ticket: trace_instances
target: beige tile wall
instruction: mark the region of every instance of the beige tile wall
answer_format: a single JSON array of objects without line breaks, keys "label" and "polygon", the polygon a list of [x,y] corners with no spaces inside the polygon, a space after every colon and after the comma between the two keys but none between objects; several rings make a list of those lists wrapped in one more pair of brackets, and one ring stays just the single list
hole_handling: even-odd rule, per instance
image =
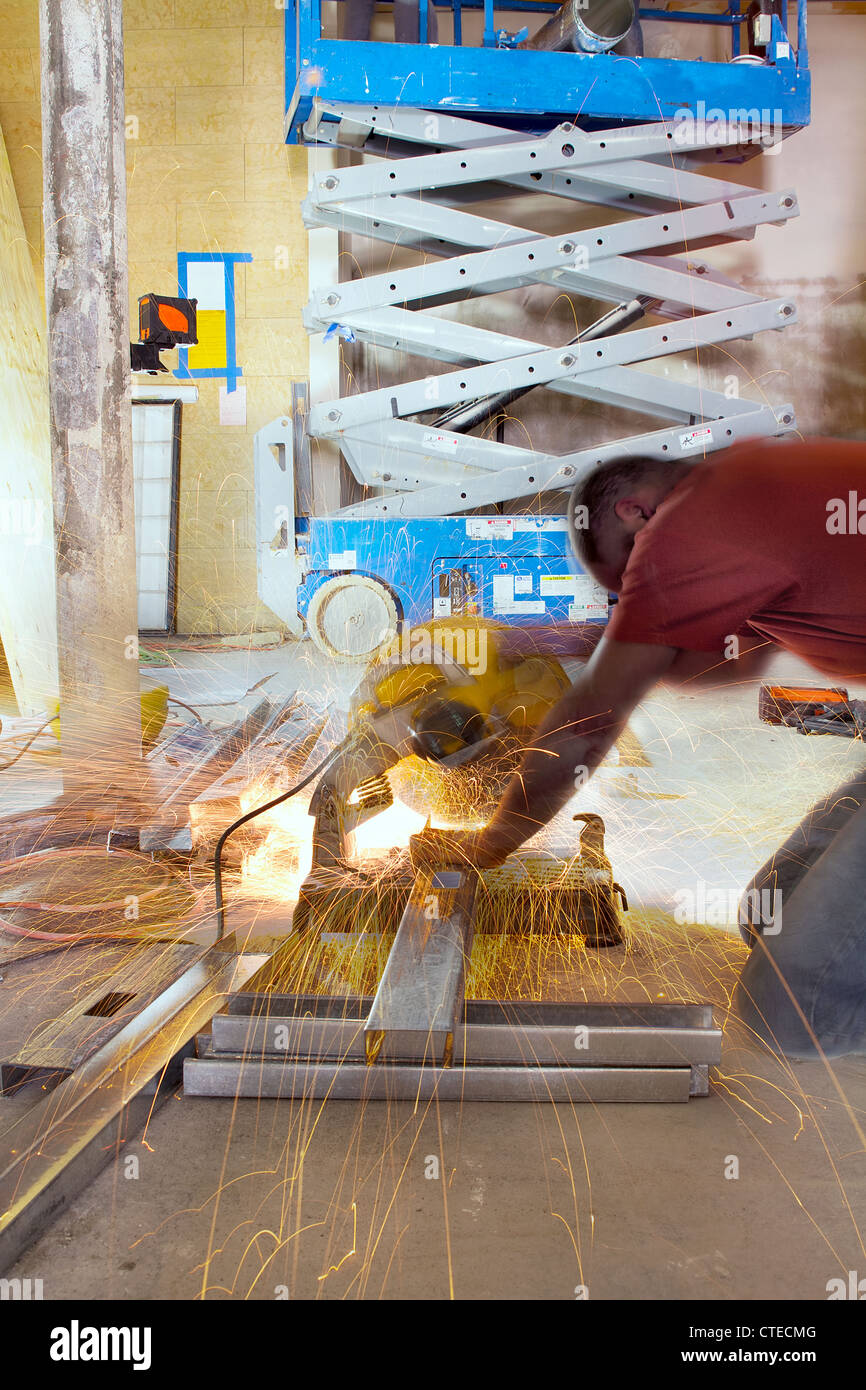
[{"label": "beige tile wall", "polygon": [[[135,137],[128,140],[128,210],[131,314],[135,323],[138,296],[147,291],[177,293],[177,252],[247,252],[253,263],[236,268],[237,343],[248,405],[247,428],[219,426],[218,381],[199,380],[200,402],[183,410],[178,630],[199,633],[231,633],[274,625],[272,616],[257,603],[253,503],[252,434],[287,407],[292,380],[308,373],[308,349],[299,314],[306,297],[306,243],[298,206],[306,191],[306,154],[283,143],[283,11],[271,0],[125,0],[126,109],[138,121]],[[41,279],[41,147],[39,93],[38,0],[3,0],[0,36],[0,116],[28,242]]]}]

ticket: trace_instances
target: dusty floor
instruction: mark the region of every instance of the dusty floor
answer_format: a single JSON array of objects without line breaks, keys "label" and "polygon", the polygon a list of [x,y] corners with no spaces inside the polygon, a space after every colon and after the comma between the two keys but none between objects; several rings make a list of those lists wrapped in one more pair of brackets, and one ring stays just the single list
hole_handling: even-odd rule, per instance
[{"label": "dusty floor", "polygon": [[866,1066],[862,1060],[836,1063],[831,1074],[816,1064],[781,1065],[730,1045],[709,1098],[671,1106],[551,1106],[430,1104],[416,1113],[412,1106],[170,1099],[152,1122],[144,1142],[128,1146],[10,1273],[44,1279],[45,1298],[352,1298],[573,1299],[582,1284],[592,1299],[825,1299],[828,1281],[864,1267],[861,1230],[866,1193],[862,1132],[866,1095]]},{"label": "dusty floor", "polygon": [[[177,1094],[154,1116],[145,1136],[118,1156],[9,1273],[44,1279],[45,1298],[366,1298],[573,1299],[581,1287],[594,1299],[825,1299],[828,1280],[866,1269],[861,1230],[866,1202],[866,1058],[822,1064],[781,1062],[741,1036],[731,1027],[709,1098],[668,1106],[395,1105],[202,1100]],[[744,953],[727,920],[683,930],[666,917],[676,893],[703,885],[733,895],[819,794],[849,777],[865,761],[858,746],[841,739],[807,739],[757,723],[755,688],[741,688],[722,698],[665,692],[646,702],[631,724],[651,767],[612,766],[580,796],[580,808],[603,811],[611,858],[637,909],[631,914],[632,948],[608,967],[640,997],[692,991],[723,1009]],[[272,689],[315,684],[344,702],[355,676],[325,669],[307,646],[270,652],[185,654],[168,674],[173,692],[193,703],[233,697],[273,670]],[[585,965],[562,957],[554,972],[560,997],[582,997]],[[290,911],[275,899],[261,912],[262,932],[280,930]],[[547,834],[546,845],[571,844],[571,807]],[[0,1100],[0,1131],[15,1109]],[[9,775],[3,804],[10,809],[15,783]],[[780,679],[803,675],[790,665],[779,668]],[[34,789],[22,770],[20,792]]]}]

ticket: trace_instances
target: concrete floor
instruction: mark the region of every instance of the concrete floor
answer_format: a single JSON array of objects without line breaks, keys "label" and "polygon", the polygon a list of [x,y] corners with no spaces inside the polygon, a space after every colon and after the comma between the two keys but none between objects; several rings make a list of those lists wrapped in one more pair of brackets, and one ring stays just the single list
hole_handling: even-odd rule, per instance
[{"label": "concrete floor", "polygon": [[[144,1142],[129,1145],[10,1273],[44,1279],[45,1297],[99,1299],[277,1298],[574,1299],[581,1284],[593,1299],[825,1299],[827,1280],[864,1268],[860,1226],[866,1189],[862,1147],[848,1105],[862,1124],[866,1083],[863,1062],[838,1062],[830,1076],[816,1063],[781,1066],[730,1044],[709,1098],[675,1106],[532,1106],[489,1104],[375,1105],[170,1099],[149,1126]],[[128,1177],[130,1155],[138,1158],[137,1178]]]},{"label": "concrete floor", "polygon": [[[866,1269],[861,1227],[866,1197],[866,1059],[846,1058],[831,1065],[781,1062],[730,1025],[710,1097],[672,1106],[399,1105],[201,1100],[177,1094],[153,1117],[146,1134],[117,1157],[9,1273],[44,1279],[45,1298],[250,1298],[573,1299],[582,1285],[593,1299],[825,1299],[827,1280]],[[757,723],[754,687],[721,697],[662,692],[645,703],[631,725],[653,766],[610,768],[580,796],[580,809],[600,809],[608,822],[610,859],[634,903],[629,948],[605,962],[621,997],[702,997],[717,1005],[719,1021],[745,952],[729,929],[678,928],[669,917],[673,893],[697,884],[736,890],[818,796],[863,766],[862,747],[841,739],[807,739]],[[270,690],[308,685],[344,701],[357,675],[328,668],[304,645],[271,652],[183,654],[168,675],[173,692],[193,703],[234,697],[274,670]],[[563,958],[547,965],[559,997],[585,996],[588,962]],[[546,844],[571,843],[571,807],[548,833]],[[274,931],[289,918],[277,895],[261,915]],[[804,677],[792,663],[782,663],[779,679]]]}]

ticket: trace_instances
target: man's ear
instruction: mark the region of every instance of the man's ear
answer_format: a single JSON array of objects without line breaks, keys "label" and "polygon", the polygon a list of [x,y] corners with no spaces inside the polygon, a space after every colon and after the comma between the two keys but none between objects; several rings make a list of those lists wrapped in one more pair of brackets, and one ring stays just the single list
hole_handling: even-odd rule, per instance
[{"label": "man's ear", "polygon": [[634,497],[626,497],[618,500],[613,507],[615,515],[629,533],[633,533],[641,527],[653,514],[653,509]]}]

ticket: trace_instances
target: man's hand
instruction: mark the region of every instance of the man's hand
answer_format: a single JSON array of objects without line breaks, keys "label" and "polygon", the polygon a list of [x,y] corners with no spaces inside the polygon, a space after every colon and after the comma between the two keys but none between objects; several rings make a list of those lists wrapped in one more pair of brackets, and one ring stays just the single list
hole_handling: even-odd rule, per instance
[{"label": "man's hand", "polygon": [[668,670],[677,654],[676,649],[654,644],[631,644],[609,640],[605,635],[575,683],[546,717],[525,753],[520,769],[506,787],[495,815],[483,832],[482,854],[491,853],[490,864],[498,864],[552,819],[589,777],[621,733],[633,708]]},{"label": "man's hand", "polygon": [[437,829],[428,829],[410,838],[410,855],[414,869],[472,868],[483,869],[499,866],[507,857],[506,853],[497,854],[485,841],[485,831],[453,831]]},{"label": "man's hand", "polygon": [[613,642],[604,638],[570,691],[565,694],[545,719],[524,756],[521,767],[505,789],[496,814],[481,832],[426,831],[410,841],[410,851],[415,867],[475,867],[481,869],[497,866],[559,812],[597,766],[623,729],[633,708],[668,670],[677,654],[673,647]]}]

